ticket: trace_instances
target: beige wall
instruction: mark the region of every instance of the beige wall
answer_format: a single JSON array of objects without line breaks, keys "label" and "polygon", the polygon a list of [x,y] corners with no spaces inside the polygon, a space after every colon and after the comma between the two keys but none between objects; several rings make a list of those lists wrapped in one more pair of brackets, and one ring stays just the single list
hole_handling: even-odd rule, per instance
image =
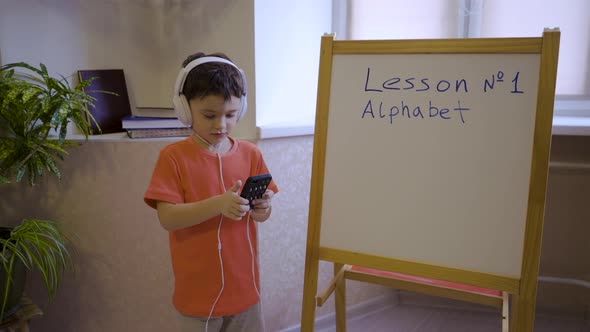
[{"label": "beige wall", "polygon": [[[67,275],[54,302],[47,305],[42,288],[30,280],[28,291],[45,312],[46,316],[33,322],[34,331],[175,331],[175,313],[170,304],[173,279],[169,261],[166,232],[159,226],[155,213],[141,201],[159,150],[169,142],[128,141],[124,142],[89,142],[72,150],[62,167],[64,178],[60,184],[52,177],[34,189],[21,185],[0,186],[0,202],[1,220],[12,224],[24,217],[52,218],[62,222],[78,234],[76,259],[77,273]],[[261,225],[261,257],[264,316],[269,332],[297,324],[300,320],[313,137],[305,136],[260,141],[259,145],[282,192],[275,197],[273,215],[269,221]],[[590,243],[586,238],[590,232],[590,207],[587,203],[590,189],[590,173],[586,171],[554,168],[550,172],[545,229],[541,263],[541,275],[590,280]],[[578,287],[540,283],[538,305],[562,311],[581,313],[590,302],[590,290]],[[552,160],[590,162],[590,137],[555,137],[553,145]],[[349,304],[359,303],[383,293],[385,289],[377,286],[350,282]],[[320,289],[326,285],[331,273],[330,264],[321,264]],[[318,316],[331,312],[333,307],[331,303],[317,312]]]},{"label": "beige wall", "polygon": [[0,7],[0,64],[23,61],[33,64],[44,63],[52,75],[75,76],[77,69],[124,69],[132,110],[136,106],[159,107],[172,107],[173,86],[182,61],[190,54],[200,51],[207,53],[224,52],[244,70],[250,83],[248,97],[249,112],[233,133],[236,137],[252,139],[256,136],[255,124],[256,120],[254,60],[254,0],[213,0],[191,1],[167,0],[2,0]]}]

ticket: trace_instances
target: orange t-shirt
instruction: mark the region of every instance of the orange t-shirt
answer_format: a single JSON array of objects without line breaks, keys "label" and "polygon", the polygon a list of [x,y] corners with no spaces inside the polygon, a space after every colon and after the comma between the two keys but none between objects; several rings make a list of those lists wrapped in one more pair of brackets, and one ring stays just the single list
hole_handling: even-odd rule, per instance
[{"label": "orange t-shirt", "polygon": [[[172,264],[175,280],[173,303],[179,312],[186,315],[207,317],[221,288],[221,271],[218,253],[218,243],[217,234],[221,215],[218,215],[197,225],[169,232],[169,240]],[[194,202],[224,193],[220,179],[219,161],[217,155],[202,148],[190,137],[166,147],[161,151],[143,200],[152,208],[156,208],[157,201],[164,201],[176,204]],[[220,235],[222,247],[222,258],[225,284],[223,292],[213,312],[213,316],[224,316],[236,314],[245,310],[259,301],[252,279],[252,257],[247,237],[246,216],[240,221],[223,218]],[[269,172],[261,153],[255,145],[249,142],[230,139],[234,143],[227,153],[221,156],[224,183],[227,189],[239,179],[244,183],[248,177]],[[255,222],[250,219],[250,237],[255,257],[257,254],[257,240]],[[256,283],[259,290],[259,271],[255,260]],[[276,184],[272,181],[268,189],[278,192]]]}]

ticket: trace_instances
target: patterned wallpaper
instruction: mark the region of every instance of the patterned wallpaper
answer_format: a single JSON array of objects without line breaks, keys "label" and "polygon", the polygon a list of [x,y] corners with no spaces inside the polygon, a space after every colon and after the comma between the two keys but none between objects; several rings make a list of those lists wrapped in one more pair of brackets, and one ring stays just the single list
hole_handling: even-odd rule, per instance
[{"label": "patterned wallpaper", "polygon": [[[159,225],[155,211],[145,205],[142,199],[159,151],[171,141],[132,140],[124,142],[88,142],[72,150],[62,165],[63,180],[49,178],[34,188],[13,184],[0,187],[0,220],[2,225],[15,225],[20,219],[33,217],[59,220],[77,234],[75,259],[77,270],[75,274],[67,274],[53,303],[48,303],[46,294],[35,273],[30,276],[27,292],[44,312],[43,318],[31,321],[33,331],[93,332],[114,331],[176,331],[177,314],[171,304],[173,282],[166,231]],[[260,234],[263,308],[267,331],[277,331],[300,323],[303,282],[312,149],[312,136],[267,140],[258,143],[281,192],[273,200],[273,216],[259,227]],[[354,304],[382,294],[379,286],[363,285],[350,281],[348,285],[348,304]],[[332,264],[321,264],[319,292],[327,285],[332,275]],[[333,311],[333,299],[315,313],[317,317]]]},{"label": "patterned wallpaper", "polygon": [[[270,220],[260,225],[262,282],[263,286],[263,300],[265,320],[268,331],[275,331],[299,323],[301,316],[307,233],[313,142],[313,136],[295,137],[264,140],[258,143],[273,176],[281,192],[273,198],[273,212]],[[347,305],[353,305],[393,290],[384,287],[352,281],[347,281]],[[326,262],[320,262],[320,277],[318,283],[318,294],[329,284],[333,274],[333,264]],[[316,317],[334,312],[333,294],[328,303],[316,310]]]},{"label": "patterned wallpaper", "polygon": [[[159,225],[155,211],[144,205],[142,198],[159,152],[170,141],[132,140],[123,142],[89,142],[71,150],[61,167],[64,177],[61,182],[51,178],[33,188],[17,184],[0,186],[0,225],[14,225],[24,217],[59,220],[77,234],[75,259],[77,270],[75,274],[66,274],[55,299],[50,303],[36,273],[29,275],[27,292],[44,312],[44,317],[30,321],[33,331],[93,332],[114,331],[176,331],[177,314],[171,304],[173,277],[170,265],[167,232]],[[264,140],[258,143],[281,192],[274,197],[272,218],[260,225],[261,273],[264,318],[268,332],[278,331],[300,323],[313,141],[312,135]],[[587,239],[590,229],[590,207],[587,203],[590,192],[590,173],[586,170],[550,169],[540,275],[590,280],[590,243]],[[550,283],[539,283],[538,301],[540,305],[556,307],[560,310],[584,310],[590,302],[590,293],[587,289]],[[590,163],[590,138],[558,138],[553,141],[552,161]],[[379,286],[347,281],[347,302],[349,306],[371,300],[392,290]],[[332,264],[321,262],[318,292],[326,287],[332,275]],[[316,317],[331,313],[333,309],[333,295],[326,305],[316,311]]]}]

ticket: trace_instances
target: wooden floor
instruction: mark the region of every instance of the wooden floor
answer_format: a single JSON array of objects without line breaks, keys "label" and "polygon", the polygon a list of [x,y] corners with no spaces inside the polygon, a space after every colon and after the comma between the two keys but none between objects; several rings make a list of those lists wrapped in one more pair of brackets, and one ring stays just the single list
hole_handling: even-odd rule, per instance
[{"label": "wooden floor", "polygon": [[[380,311],[371,313],[364,316],[351,318],[347,324],[347,332],[378,332],[383,331],[402,332],[501,332],[501,320],[498,313],[482,311],[473,311],[461,309],[422,306],[416,305],[400,304],[393,306],[389,306]],[[559,316],[553,316],[540,313],[536,315],[534,332],[590,332],[590,323],[582,318],[578,318]],[[321,332],[334,332],[336,327],[329,327],[316,331]]]}]

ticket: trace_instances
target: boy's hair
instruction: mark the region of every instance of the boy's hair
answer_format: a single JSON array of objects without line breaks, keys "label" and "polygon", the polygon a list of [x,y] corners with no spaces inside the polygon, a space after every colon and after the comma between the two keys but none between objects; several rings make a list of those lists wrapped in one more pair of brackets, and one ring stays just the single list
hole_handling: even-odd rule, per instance
[{"label": "boy's hair", "polygon": [[[221,96],[226,101],[230,100],[232,95],[240,99],[245,94],[244,83],[242,79],[242,75],[236,68],[229,64],[218,62],[208,62],[200,65],[192,69],[187,76],[184,85],[181,90],[187,101],[189,101],[194,98],[202,98],[211,95]],[[224,53],[215,53],[207,55],[202,52],[198,52],[187,57],[183,62],[182,67],[186,67],[191,61],[202,57],[209,56],[222,58],[226,60],[231,61]]]}]

